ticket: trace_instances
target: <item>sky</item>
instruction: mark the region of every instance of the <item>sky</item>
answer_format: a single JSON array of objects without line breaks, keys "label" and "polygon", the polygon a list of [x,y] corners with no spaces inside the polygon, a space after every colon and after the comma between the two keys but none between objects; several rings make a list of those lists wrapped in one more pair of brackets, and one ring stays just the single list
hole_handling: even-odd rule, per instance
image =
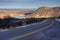
[{"label": "sky", "polygon": [[60,6],[60,0],[0,0],[0,9],[35,9],[43,6],[52,7]]}]

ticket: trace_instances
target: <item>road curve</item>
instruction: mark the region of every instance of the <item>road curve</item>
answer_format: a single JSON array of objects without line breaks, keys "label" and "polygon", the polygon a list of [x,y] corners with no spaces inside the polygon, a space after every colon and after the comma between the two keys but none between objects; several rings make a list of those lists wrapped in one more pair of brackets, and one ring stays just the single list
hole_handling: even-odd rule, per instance
[{"label": "road curve", "polygon": [[36,33],[44,30],[49,28],[50,27],[54,24],[54,22],[53,20],[51,24],[39,29],[28,33],[21,35],[18,36],[10,39],[8,40],[14,40],[22,38],[30,35]]},{"label": "road curve", "polygon": [[[43,37],[40,34],[41,34],[41,32],[42,32],[49,29],[50,28],[55,26],[59,26],[58,24],[60,23],[56,21],[55,19],[52,18],[52,19],[48,19],[47,21],[41,24],[39,23],[34,25],[31,25],[27,27],[24,27],[24,28],[11,29],[7,31],[4,31],[4,32],[0,32],[0,40],[29,40],[30,39],[30,40],[37,40],[38,39],[40,40],[40,39],[36,37],[36,35],[40,35],[39,37]],[[35,36],[34,38],[33,36]],[[55,25],[56,24],[56,25]],[[48,32],[48,31],[47,31]],[[39,33],[40,33],[40,34]],[[32,37],[32,38],[31,38]]]}]

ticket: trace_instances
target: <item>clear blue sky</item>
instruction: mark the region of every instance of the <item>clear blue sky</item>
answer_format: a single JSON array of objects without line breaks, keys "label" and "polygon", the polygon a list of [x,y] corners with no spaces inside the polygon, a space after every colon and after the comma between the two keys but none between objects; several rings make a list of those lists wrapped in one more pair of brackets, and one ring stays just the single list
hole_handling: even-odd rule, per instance
[{"label": "clear blue sky", "polygon": [[38,8],[42,6],[47,6],[51,7],[60,6],[60,0],[0,0],[0,9],[12,9],[16,8],[14,9],[19,8],[29,9],[34,8]]}]

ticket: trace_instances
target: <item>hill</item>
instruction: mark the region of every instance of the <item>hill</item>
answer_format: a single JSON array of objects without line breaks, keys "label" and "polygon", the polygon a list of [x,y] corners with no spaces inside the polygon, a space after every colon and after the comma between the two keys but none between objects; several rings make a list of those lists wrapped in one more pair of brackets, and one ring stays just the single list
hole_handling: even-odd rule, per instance
[{"label": "hill", "polygon": [[34,10],[17,10],[19,9],[15,10],[9,10],[11,9],[7,10],[9,9],[5,10],[7,9],[3,10],[5,9],[1,10],[0,11],[0,18],[8,17],[9,16],[13,17],[18,16],[25,16],[25,13],[29,13],[33,11]]},{"label": "hill", "polygon": [[26,18],[47,18],[52,17],[56,17],[60,15],[60,7],[47,7],[43,6],[45,7],[41,7],[36,10],[30,14],[26,15]]}]

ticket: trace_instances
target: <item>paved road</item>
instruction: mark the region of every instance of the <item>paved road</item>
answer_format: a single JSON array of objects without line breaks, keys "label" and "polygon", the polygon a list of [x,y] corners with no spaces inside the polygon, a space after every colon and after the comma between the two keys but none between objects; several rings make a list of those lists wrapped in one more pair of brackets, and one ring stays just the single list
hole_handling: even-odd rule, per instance
[{"label": "paved road", "polygon": [[56,21],[55,19],[51,18],[52,19],[48,19],[48,20],[41,23],[33,24],[35,25],[30,25],[26,27],[21,28],[11,29],[7,31],[0,32],[0,40],[60,40],[60,22]]}]

